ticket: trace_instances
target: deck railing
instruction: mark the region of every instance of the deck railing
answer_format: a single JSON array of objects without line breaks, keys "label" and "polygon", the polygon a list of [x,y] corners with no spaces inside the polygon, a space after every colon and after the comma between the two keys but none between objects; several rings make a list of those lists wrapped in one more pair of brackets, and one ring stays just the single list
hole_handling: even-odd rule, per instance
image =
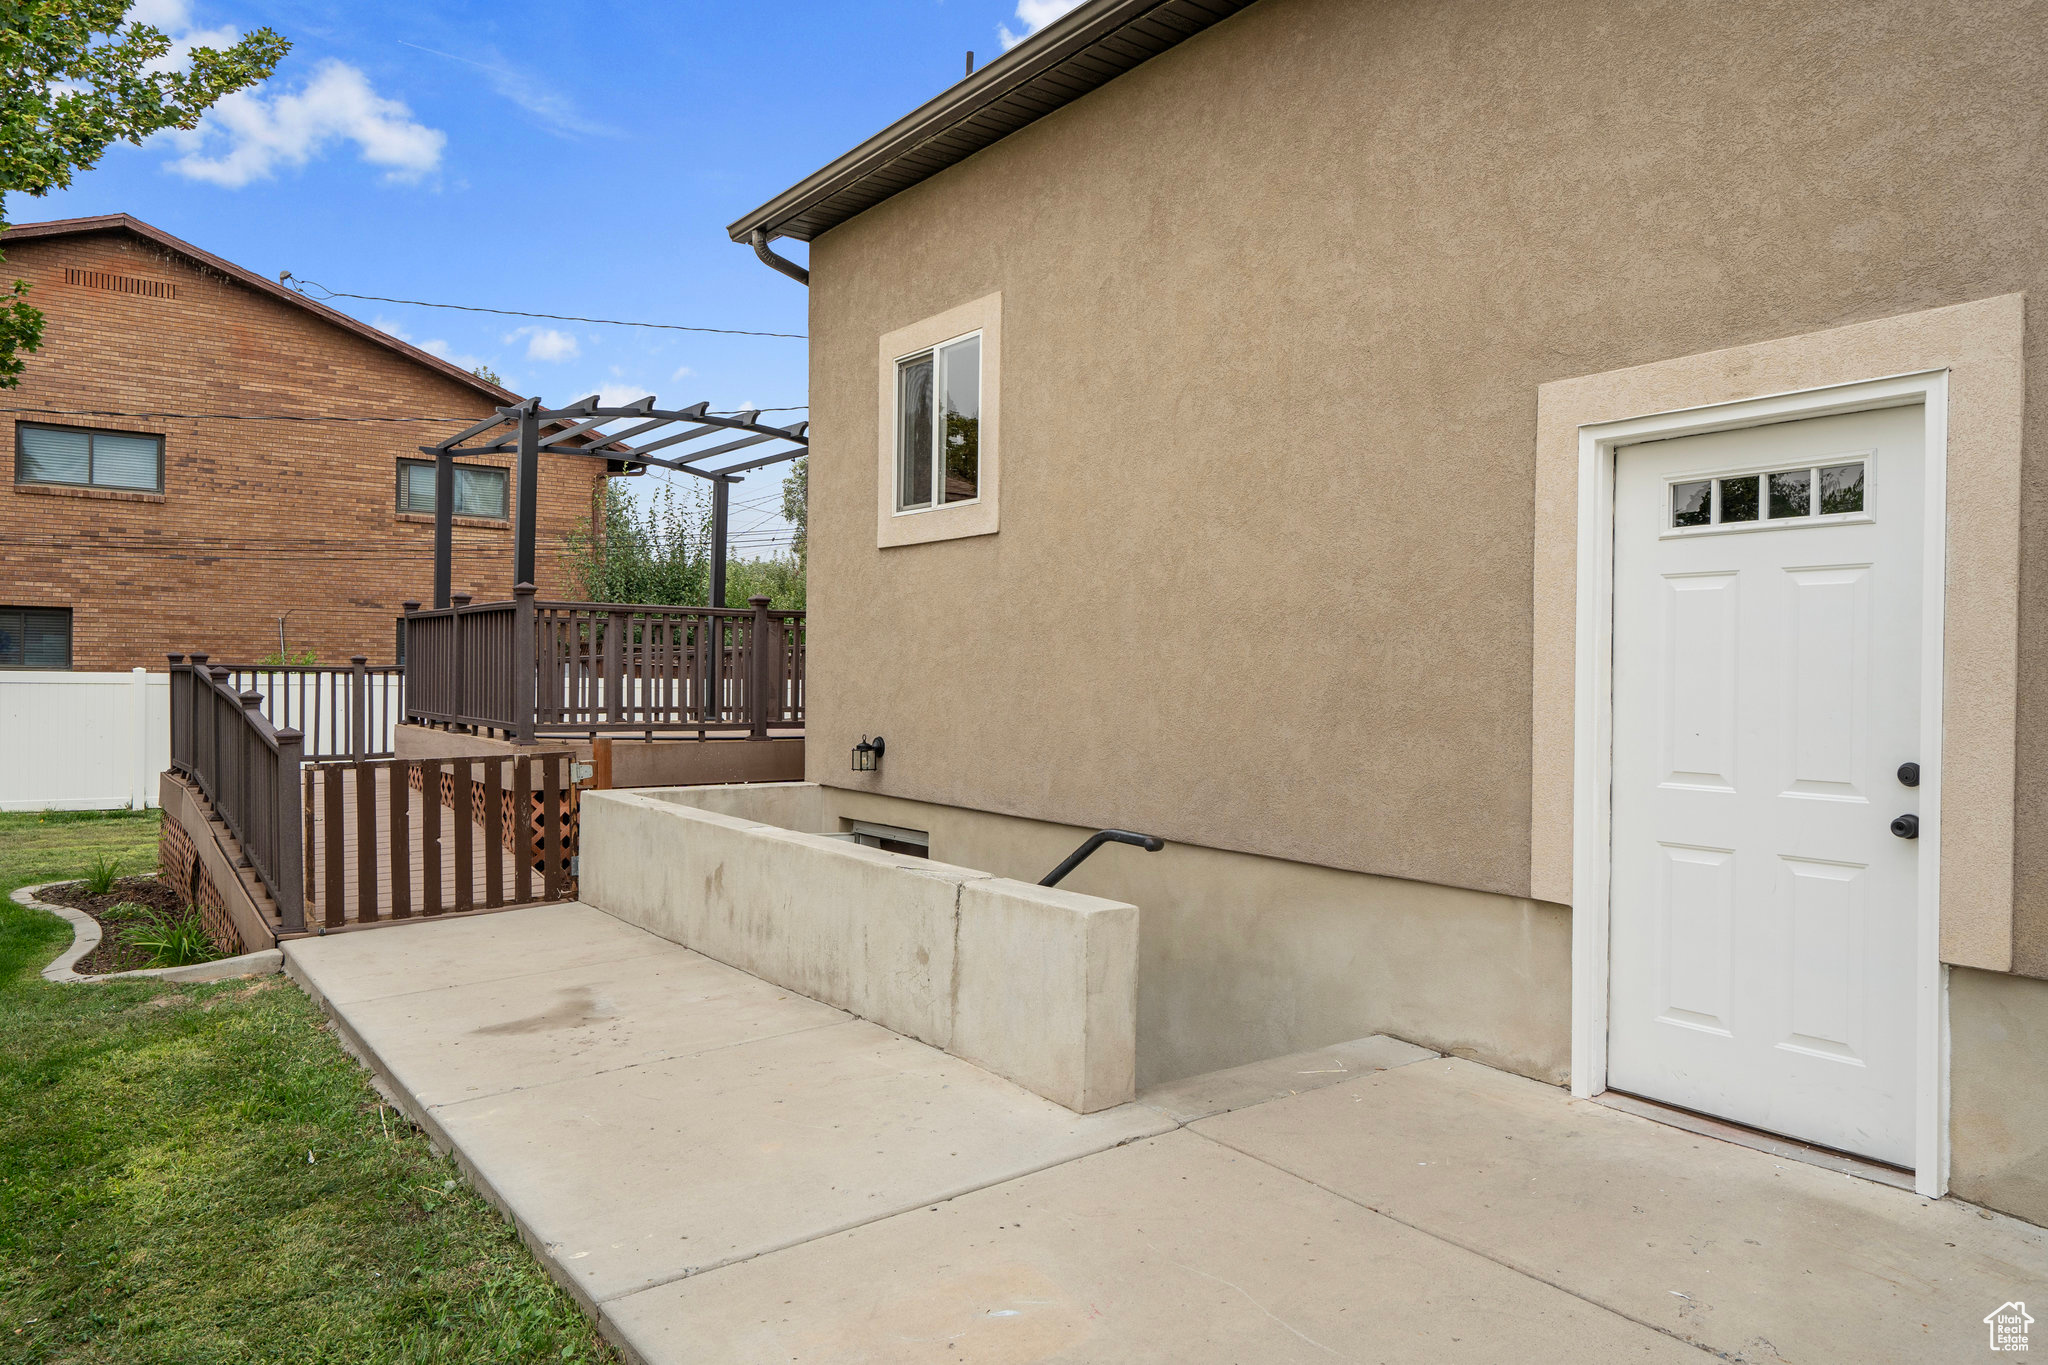
[{"label": "deck railing", "polygon": [[742,733],[759,738],[804,724],[805,617],[803,612],[770,611],[767,597],[752,597],[748,610],[536,600],[532,586],[521,585],[510,602],[476,603],[457,593],[450,608],[427,610],[406,604],[405,716],[414,723],[501,733],[523,744],[541,737],[610,734]]},{"label": "deck railing", "polygon": [[262,695],[236,688],[230,668],[207,663],[207,655],[170,655],[171,766],[192,780],[233,835],[276,904],[282,928],[288,932],[303,930],[301,792],[302,735],[296,729],[275,727],[261,712]]},{"label": "deck railing", "polygon": [[239,691],[254,691],[262,698],[261,709],[274,726],[298,729],[304,737],[304,756],[307,761],[378,759],[394,756],[395,728],[403,716],[403,665],[369,665],[366,656],[356,655],[347,666],[229,664],[231,684]]},{"label": "deck railing", "polygon": [[501,756],[308,764],[303,770],[305,825],[304,895],[308,917],[325,928],[569,899],[574,897],[579,803],[568,751],[548,751]]}]

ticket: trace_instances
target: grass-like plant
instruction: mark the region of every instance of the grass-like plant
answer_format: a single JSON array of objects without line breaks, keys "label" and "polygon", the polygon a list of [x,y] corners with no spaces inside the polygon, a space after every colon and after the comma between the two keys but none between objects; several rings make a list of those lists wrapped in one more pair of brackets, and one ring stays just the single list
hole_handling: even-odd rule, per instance
[{"label": "grass-like plant", "polygon": [[81,880],[86,891],[93,895],[104,895],[112,890],[118,878],[120,866],[119,861],[105,854],[99,854],[93,858]]},{"label": "grass-like plant", "polygon": [[128,944],[148,954],[150,967],[170,967],[187,966],[214,960],[221,955],[211,942],[196,907],[188,907],[174,914],[149,914],[139,927],[125,932],[123,936]]},{"label": "grass-like plant", "polygon": [[150,921],[156,917],[156,912],[149,907],[132,902],[120,902],[97,912],[97,918],[104,922],[117,923]]}]

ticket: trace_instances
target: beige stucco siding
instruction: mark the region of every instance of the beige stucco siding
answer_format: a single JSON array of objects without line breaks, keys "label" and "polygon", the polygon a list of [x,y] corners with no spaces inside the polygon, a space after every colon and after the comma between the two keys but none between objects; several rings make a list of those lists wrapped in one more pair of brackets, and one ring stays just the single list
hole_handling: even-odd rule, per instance
[{"label": "beige stucco siding", "polygon": [[[2048,299],[2048,10],[2024,4],[1360,3],[1356,0],[1266,0],[958,166],[828,233],[813,245],[811,777],[846,785],[846,749],[865,731],[890,742],[875,791],[1076,824],[1123,824],[1183,841],[1516,896],[1529,894],[1535,398],[1542,383],[2008,293]],[[1003,295],[1003,508],[999,534],[881,551],[874,542],[877,337],[996,291]],[[2034,609],[2021,632],[2017,966],[2048,972],[2048,811],[2029,793],[2048,756],[2048,628]],[[2048,497],[2035,455],[2025,476],[2023,612],[2039,598]],[[2038,401],[2028,405],[2028,450],[2048,439]]]}]

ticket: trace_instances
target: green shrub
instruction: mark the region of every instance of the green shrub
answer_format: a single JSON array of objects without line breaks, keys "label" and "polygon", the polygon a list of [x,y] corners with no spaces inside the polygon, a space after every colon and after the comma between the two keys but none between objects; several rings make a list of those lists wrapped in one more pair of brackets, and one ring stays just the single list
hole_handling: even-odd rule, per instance
[{"label": "green shrub", "polygon": [[[616,481],[607,481],[595,527],[588,521],[571,531],[564,550],[578,595],[587,601],[695,606],[706,605],[709,595],[712,515],[708,491],[700,483],[679,492],[675,484],[659,485],[642,504],[621,489]],[[805,608],[804,562],[793,554],[746,560],[728,556],[726,600],[730,607],[744,609],[751,595],[769,596],[773,610],[800,610]]]},{"label": "green shrub", "polygon": [[118,878],[120,865],[119,861],[104,854],[95,856],[81,880],[86,891],[93,895],[104,895],[111,891]]},{"label": "green shrub", "polygon": [[126,932],[123,937],[128,944],[149,954],[149,967],[178,967],[211,961],[221,956],[209,938],[196,908],[189,906],[175,914],[150,915],[140,927]]}]

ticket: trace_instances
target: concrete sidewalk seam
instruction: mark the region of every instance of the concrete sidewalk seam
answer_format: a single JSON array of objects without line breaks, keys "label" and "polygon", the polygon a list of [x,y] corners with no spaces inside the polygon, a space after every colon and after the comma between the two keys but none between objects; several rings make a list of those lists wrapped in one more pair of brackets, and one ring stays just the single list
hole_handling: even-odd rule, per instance
[{"label": "concrete sidewalk seam", "polygon": [[1505,1259],[1484,1249],[1407,1220],[1356,1197],[1205,1132],[1192,1132],[1196,1136],[1293,1179],[1299,1180],[1321,1191],[1433,1240],[1476,1256],[1509,1272],[1545,1286],[1622,1320],[1630,1322],[1676,1342],[1722,1359],[1735,1359],[1731,1352],[1681,1335],[1549,1278],[1539,1272]]},{"label": "concrete sidewalk seam", "polygon": [[[1063,1157],[1032,1167],[986,1181],[949,1191],[937,1196],[869,1217],[865,1217],[749,1253],[695,1267],[644,1285],[610,1295],[596,1301],[600,1308],[622,1302],[637,1295],[648,1293],[696,1276],[751,1261],[902,1215],[917,1209],[936,1208],[964,1197],[1010,1184],[1061,1166],[1088,1159],[1140,1141],[1148,1141],[1189,1129],[1192,1124],[1218,1116],[1214,1113],[1182,1119],[1146,1103],[1142,1097],[1130,1102],[1135,1106],[1150,1111],[1162,1126],[1154,1130],[1127,1136],[1105,1146]],[[1436,1060],[1440,1053],[1407,1059],[1358,1073],[1337,1084],[1346,1084],[1391,1070],[1429,1060]],[[1269,1162],[1260,1161],[1265,1165],[1291,1178],[1301,1180],[1308,1184],[1316,1184],[1292,1172],[1285,1171]],[[1276,1101],[1270,1097],[1239,1108],[1253,1108]],[[1194,1135],[1224,1148],[1229,1145],[1199,1133]],[[850,1018],[844,1022],[860,1021],[860,1016],[849,1014]],[[1355,1200],[1346,1199],[1355,1206],[1366,1207]],[[725,1046],[743,1046],[743,1041]],[[1514,1267],[1503,1267],[1518,1274]],[[1606,1312],[1605,1305],[1595,1305]],[[1456,1245],[1438,1237],[1448,1245]],[[1224,1110],[1217,1113],[1234,1112],[1233,1110]],[[1378,1210],[1366,1210],[1378,1214]]]},{"label": "concrete sidewalk seam", "polygon": [[691,1268],[628,1290],[623,1290],[596,1301],[602,1307],[703,1274],[772,1255],[922,1209],[935,1208],[973,1194],[1007,1185],[1064,1165],[1090,1158],[1138,1142],[1165,1136],[1179,1129],[1170,1119],[1161,1118],[1168,1125],[1157,1130],[1130,1135],[1090,1150],[1064,1156],[980,1182],[951,1189],[938,1195],[896,1207],[745,1254]]}]

